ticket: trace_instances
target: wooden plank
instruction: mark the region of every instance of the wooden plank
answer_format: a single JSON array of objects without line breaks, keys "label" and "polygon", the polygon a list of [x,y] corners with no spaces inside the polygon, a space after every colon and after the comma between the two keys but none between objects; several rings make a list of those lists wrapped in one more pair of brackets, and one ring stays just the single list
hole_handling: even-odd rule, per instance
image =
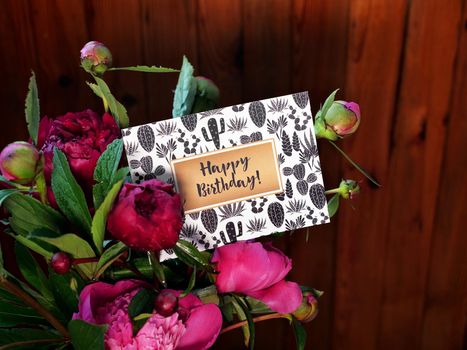
[{"label": "wooden plank", "polygon": [[[294,0],[293,5],[292,21],[293,29],[293,44],[291,53],[293,61],[292,74],[292,91],[309,91],[313,114],[317,111],[328,95],[335,89],[339,87],[344,88],[345,82],[345,74],[347,31],[347,1],[338,0],[328,1],[312,0]],[[332,342],[332,324],[334,300],[334,281],[336,233],[338,232],[338,221],[335,217],[330,224],[301,230],[295,233],[293,238],[290,242],[289,252],[294,263],[294,267],[289,278],[305,285],[312,286],[325,292],[319,301],[320,313],[314,321],[305,325],[308,335],[307,349],[330,349]],[[341,164],[339,156],[325,141],[318,143],[325,184],[327,188],[335,187],[341,179]],[[294,344],[293,336],[289,336],[288,348],[293,348]],[[349,206],[343,205],[341,210],[352,210]],[[308,244],[306,240],[307,233],[309,237]]]},{"label": "wooden plank", "polygon": [[36,70],[41,100],[41,114],[52,117],[75,111],[80,111],[90,107],[97,110],[99,103],[85,84],[88,74],[79,66],[80,50],[87,40],[86,17],[83,2],[79,0],[62,1],[56,0],[40,0],[29,2],[33,16],[32,17],[34,40],[36,46],[37,64]]},{"label": "wooden plank", "polygon": [[[111,51],[113,55],[113,65],[120,67],[142,64],[144,55],[142,29],[142,16],[140,2],[131,2],[119,0],[106,0],[92,3],[87,12],[88,39],[102,41]],[[158,79],[157,74],[146,77],[146,73],[116,71],[106,73],[104,78],[117,98],[126,106],[130,119],[131,125],[139,125],[147,120],[147,111],[148,99],[145,93],[145,79]],[[105,19],[111,17],[111,21]]]},{"label": "wooden plank", "polygon": [[[428,266],[431,238],[445,135],[444,120],[448,112],[449,96],[452,83],[453,69],[457,45],[457,33],[460,22],[461,6],[460,1],[445,2],[421,0],[411,2],[403,67],[403,72],[394,127],[393,145],[388,176],[389,203],[389,219],[387,223],[387,233],[382,308],[378,349],[419,349],[423,312],[423,303],[428,270]],[[410,189],[409,193],[402,189]]]},{"label": "wooden plank", "polygon": [[242,0],[231,0],[228,4],[214,0],[198,0],[198,9],[198,73],[214,80],[221,92],[221,97],[220,106],[227,106],[245,102],[242,98],[243,88],[243,47],[242,4]]},{"label": "wooden plank", "polygon": [[[383,288],[382,274],[384,266],[385,230],[388,218],[389,205],[388,200],[390,193],[387,189],[388,184],[393,180],[387,176],[390,150],[390,141],[394,102],[396,98],[399,64],[403,43],[405,15],[407,4],[405,0],[390,1],[378,0],[370,1],[350,1],[348,32],[349,37],[346,76],[345,99],[357,101],[360,105],[362,112],[362,122],[356,135],[348,138],[341,143],[351,157],[357,160],[385,185],[382,191],[377,191],[366,182],[361,183],[363,193],[359,199],[356,211],[341,210],[339,214],[339,231],[337,236],[335,305],[333,335],[333,349],[377,349],[380,304]],[[360,174],[344,163],[346,177],[364,180]]]},{"label": "wooden plank", "polygon": [[[196,22],[197,10],[195,1],[183,1],[163,0],[159,1],[141,0],[142,12],[144,52],[144,63],[160,65],[175,68],[180,68],[182,61],[182,57],[185,53],[196,69],[198,61],[197,56],[197,39]],[[178,75],[174,73],[146,77],[147,82],[146,86],[148,103],[148,114],[145,118],[146,122],[151,122],[171,118],[173,94],[177,81]]]},{"label": "wooden plank", "polygon": [[466,136],[467,128],[467,104],[465,100],[465,91],[467,91],[467,32],[463,26],[467,18],[467,7],[464,0],[464,13],[463,18],[458,27],[462,35],[458,45],[457,66],[455,74],[451,107],[449,114],[448,126],[443,164],[441,170],[439,192],[432,239],[430,260],[428,265],[429,273],[426,289],[421,345],[421,349],[430,350],[441,349],[452,350],[465,348],[465,331],[467,323],[467,257],[466,253],[467,241],[465,226],[465,215],[467,211],[467,188],[465,184],[465,174],[463,170],[467,169],[467,157],[463,150],[467,149],[467,140]]}]

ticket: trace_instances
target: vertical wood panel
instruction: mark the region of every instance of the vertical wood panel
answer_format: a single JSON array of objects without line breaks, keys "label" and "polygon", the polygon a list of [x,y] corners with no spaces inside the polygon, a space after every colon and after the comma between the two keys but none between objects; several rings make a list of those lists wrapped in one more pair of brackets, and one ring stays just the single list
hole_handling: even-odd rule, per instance
[{"label": "vertical wood panel", "polygon": [[[457,32],[460,21],[461,7],[460,1],[445,2],[420,0],[412,2],[409,17],[409,25],[402,69],[403,76],[397,103],[395,130],[388,177],[390,195],[388,199],[390,220],[388,221],[381,321],[380,322],[379,349],[419,349],[419,334],[421,330],[423,304],[434,211],[436,200],[445,130],[443,122],[447,115],[450,91],[452,81],[454,58],[457,46]],[[410,196],[401,189],[410,189]]]},{"label": "vertical wood panel", "polygon": [[[293,61],[292,76],[292,91],[309,91],[312,108],[312,113],[316,112],[329,93],[338,87],[344,87],[345,81],[346,55],[346,37],[348,9],[347,0],[320,1],[296,0],[293,4],[292,22],[293,26],[293,36],[292,57]],[[320,313],[314,321],[306,325],[309,337],[307,344],[307,349],[330,349],[332,342],[332,325],[334,294],[335,245],[338,228],[338,221],[335,216],[330,224],[306,229],[296,232],[290,242],[289,252],[295,266],[290,275],[290,279],[305,285],[309,285],[324,291],[324,295],[320,299]],[[326,188],[331,188],[337,185],[341,178],[340,163],[334,149],[325,142],[318,142],[324,179]],[[294,339],[290,339],[288,348],[293,348]],[[344,211],[351,208],[343,204]],[[341,91],[340,96],[345,96],[346,91]],[[306,240],[306,234],[310,236],[307,244]]]},{"label": "vertical wood panel", "polygon": [[[379,329],[380,303],[383,290],[383,282],[382,275],[384,266],[385,230],[388,219],[389,204],[388,200],[390,193],[386,186],[395,179],[387,178],[394,102],[396,98],[400,56],[402,51],[407,2],[403,0],[395,1],[371,0],[350,1],[348,41],[347,76],[345,95],[347,99],[358,101],[362,111],[362,122],[357,135],[342,142],[347,152],[383,183],[384,189],[376,192],[367,182],[362,183],[363,192],[359,199],[356,212],[346,209],[339,212],[339,228],[336,258],[337,262],[333,336],[335,349],[376,349]],[[362,176],[345,163],[345,171],[346,177],[362,180]]]},{"label": "vertical wood panel", "polygon": [[464,16],[458,27],[461,34],[458,49],[457,67],[454,77],[453,93],[443,162],[441,173],[438,199],[432,240],[430,261],[428,265],[429,272],[425,296],[422,334],[420,348],[427,350],[443,349],[450,350],[466,348],[465,329],[467,322],[467,257],[466,253],[467,239],[465,224],[465,215],[467,211],[467,186],[465,186],[465,169],[467,169],[467,156],[463,150],[467,150],[467,138],[465,134],[467,127],[467,104],[465,100],[465,93],[467,89],[467,29],[463,25],[467,19],[467,7],[464,0]]}]

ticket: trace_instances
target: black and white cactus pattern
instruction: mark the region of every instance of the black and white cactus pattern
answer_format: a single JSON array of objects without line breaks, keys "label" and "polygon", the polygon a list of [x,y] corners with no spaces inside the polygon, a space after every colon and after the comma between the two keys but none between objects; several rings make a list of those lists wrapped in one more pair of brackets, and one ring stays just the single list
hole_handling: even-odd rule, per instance
[{"label": "black and white cactus pattern", "polygon": [[[169,183],[175,182],[170,164],[171,160],[273,138],[275,142],[283,192],[217,207],[185,215],[184,234],[189,241],[195,243],[200,250],[209,249],[238,240],[245,240],[273,233],[324,223],[329,221],[323,183],[311,116],[308,94],[304,92],[205,112],[122,130],[123,137],[133,181],[140,182],[153,177]],[[167,258],[167,254],[161,257]]]}]

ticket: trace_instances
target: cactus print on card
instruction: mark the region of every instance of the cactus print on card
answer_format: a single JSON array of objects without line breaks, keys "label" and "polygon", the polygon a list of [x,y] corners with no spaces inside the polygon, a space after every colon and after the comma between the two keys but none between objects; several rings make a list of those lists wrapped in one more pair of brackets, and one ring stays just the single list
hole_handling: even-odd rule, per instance
[{"label": "cactus print on card", "polygon": [[[166,182],[174,183],[175,179],[171,166],[173,160],[252,143],[274,138],[283,192],[226,204],[186,215],[182,237],[197,245],[200,250],[210,249],[237,241],[329,222],[329,218],[325,193],[310,107],[310,101],[307,91],[293,94],[194,114],[122,130],[123,138],[133,181],[140,182],[150,178],[156,178]],[[170,258],[172,254],[166,253],[162,258]]]}]

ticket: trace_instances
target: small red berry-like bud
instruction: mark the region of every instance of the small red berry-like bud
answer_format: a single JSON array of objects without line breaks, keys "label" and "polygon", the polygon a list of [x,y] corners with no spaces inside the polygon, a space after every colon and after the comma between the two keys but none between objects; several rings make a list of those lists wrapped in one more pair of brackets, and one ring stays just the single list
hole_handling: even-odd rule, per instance
[{"label": "small red berry-like bud", "polygon": [[58,274],[65,274],[69,272],[72,264],[72,260],[71,257],[67,254],[63,252],[58,252],[53,255],[50,262],[50,265],[54,272]]},{"label": "small red berry-like bud", "polygon": [[155,308],[156,312],[165,317],[171,316],[176,310],[178,306],[178,299],[176,295],[171,291],[167,290],[163,290],[157,295],[155,302]]}]

